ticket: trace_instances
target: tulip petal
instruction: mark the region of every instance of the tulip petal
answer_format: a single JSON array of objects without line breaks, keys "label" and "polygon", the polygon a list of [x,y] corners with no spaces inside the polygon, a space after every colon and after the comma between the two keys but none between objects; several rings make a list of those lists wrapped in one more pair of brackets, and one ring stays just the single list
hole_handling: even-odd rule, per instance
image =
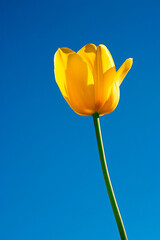
[{"label": "tulip petal", "polygon": [[68,92],[69,97],[72,104],[72,106],[73,104],[77,110],[78,108],[78,112],[87,115],[91,115],[93,114],[95,109],[94,92],[94,84],[92,72],[91,73],[90,69],[82,57],[75,53],[76,54],[69,55],[67,64],[66,75],[66,81]]},{"label": "tulip petal", "polygon": [[112,87],[110,91],[110,94],[108,99],[104,105],[99,111],[99,115],[102,116],[102,115],[111,113],[117,106],[119,101],[120,95],[119,86],[117,82],[112,86]]},{"label": "tulip petal", "polygon": [[87,63],[91,70],[93,75],[95,87],[95,94],[96,112],[102,106],[103,106],[107,98],[108,92],[111,86],[111,82],[113,82],[113,74],[115,77],[115,65],[112,57],[108,49],[103,45],[102,44],[97,47],[93,44],[88,44],[78,51],[78,53],[84,60]]},{"label": "tulip petal", "polygon": [[73,111],[82,116],[90,116],[93,114],[90,113],[85,112],[87,111],[82,111],[82,109],[80,109],[75,105],[77,104],[72,103],[69,98],[70,97],[66,97],[65,99],[69,105],[72,109]]},{"label": "tulip petal", "polygon": [[86,45],[80,49],[77,53],[79,55],[84,59],[89,66],[93,74],[95,70],[96,59],[97,49],[97,48],[94,44],[88,44]]},{"label": "tulip petal", "polygon": [[93,108],[94,104],[94,83],[92,74],[87,65],[80,56],[70,49],[66,48],[60,48],[62,49],[58,49],[56,53],[54,58],[55,70],[55,75],[56,81],[60,89],[63,96],[70,106],[74,111],[81,115],[87,116],[92,114],[94,112]]},{"label": "tulip petal", "polygon": [[[110,74],[106,73],[108,70],[112,68],[112,70],[113,70],[115,66],[113,59],[109,51],[105,46],[101,44],[97,48],[96,64],[96,68],[95,87],[95,96],[96,108],[97,110],[104,105],[104,97],[101,96],[105,94],[106,94],[106,98],[108,94],[108,89],[107,89],[110,84],[106,84],[108,80],[109,81],[108,83],[111,81],[109,80],[113,78],[110,76],[109,75],[112,75],[111,72],[114,72],[112,71],[111,70]],[[106,75],[107,75],[108,74],[108,75],[108,79],[106,81],[106,77],[103,76]]]},{"label": "tulip petal", "polygon": [[54,67],[55,74],[55,78],[57,83],[64,98],[68,96],[66,86],[66,80],[65,71],[67,67],[68,56],[71,54],[74,54],[75,52],[68,48],[59,48],[55,54],[54,57],[54,63],[55,69]]},{"label": "tulip petal", "polygon": [[112,56],[106,46],[102,44],[101,43],[98,47],[97,45],[97,72],[101,72],[104,73],[109,69],[115,66]]},{"label": "tulip petal", "polygon": [[116,71],[115,67],[113,67],[108,70],[102,75],[100,84],[99,88],[98,97],[96,103],[96,111],[98,112],[101,107],[102,109],[102,107],[105,103],[109,96],[110,92],[110,90],[112,87],[113,86],[116,73]]},{"label": "tulip petal", "polygon": [[133,59],[131,58],[130,58],[126,60],[118,70],[116,74],[115,81],[116,81],[119,83],[119,87],[120,86],[123,80],[130,69],[133,63]]},{"label": "tulip petal", "polygon": [[98,46],[97,47],[93,44],[87,44],[78,51],[77,54],[81,56],[87,63],[90,67],[93,74],[94,78],[98,76],[96,75],[100,72],[104,73],[105,72],[112,67],[116,66],[115,65],[112,57],[109,51],[105,45],[101,44]]}]

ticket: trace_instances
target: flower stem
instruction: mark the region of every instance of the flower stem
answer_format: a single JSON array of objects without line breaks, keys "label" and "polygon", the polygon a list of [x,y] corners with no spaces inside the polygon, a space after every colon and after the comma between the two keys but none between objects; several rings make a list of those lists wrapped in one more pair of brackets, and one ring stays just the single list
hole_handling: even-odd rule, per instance
[{"label": "flower stem", "polygon": [[99,153],[102,169],[105,182],[109,197],[112,208],[115,218],[119,232],[121,239],[122,240],[127,240],[127,236],[125,230],[123,222],[116,200],[113,189],[109,174],[107,165],[105,155],[102,138],[100,124],[99,118],[99,114],[97,113],[93,114],[94,125],[95,127],[97,141]]}]

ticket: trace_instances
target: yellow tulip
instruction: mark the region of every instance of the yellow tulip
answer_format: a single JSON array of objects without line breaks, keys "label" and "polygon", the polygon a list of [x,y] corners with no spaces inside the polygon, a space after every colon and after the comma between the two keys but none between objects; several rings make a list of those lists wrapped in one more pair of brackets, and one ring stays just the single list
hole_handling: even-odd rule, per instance
[{"label": "yellow tulip", "polygon": [[70,106],[77,114],[85,116],[90,116],[94,114],[94,113],[98,113],[100,116],[111,112],[115,109],[118,104],[120,96],[119,88],[124,78],[130,69],[133,62],[132,58],[127,59],[117,71],[112,57],[107,47],[102,44],[96,47],[94,44],[87,44],[76,53],[72,50],[68,48],[59,48],[55,54],[54,58],[55,76],[56,81],[63,96]]}]

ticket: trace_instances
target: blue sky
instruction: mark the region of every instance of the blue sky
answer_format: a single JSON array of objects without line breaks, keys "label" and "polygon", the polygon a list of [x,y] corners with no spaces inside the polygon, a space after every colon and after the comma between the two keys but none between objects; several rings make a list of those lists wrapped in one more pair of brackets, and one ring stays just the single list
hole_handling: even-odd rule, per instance
[{"label": "blue sky", "polygon": [[100,118],[107,161],[114,189],[126,229],[129,240],[137,240],[160,239],[159,227],[160,201],[160,173],[160,149],[159,145],[160,127],[160,111],[159,104],[160,74],[159,61],[160,49],[159,45],[160,41],[159,25],[160,21],[159,11],[160,5],[159,1],[101,1],[30,1],[18,1],[0,0],[0,50],[1,54],[0,67],[0,167],[0,239],[5,240],[57,240],[120,239],[107,194],[101,169],[92,117],[80,117],[72,111],[63,98],[55,82],[53,70],[53,56],[58,47],[69,47],[76,51],[87,43],[104,44],[109,48],[117,68],[129,57],[133,57],[135,63],[121,86],[121,98],[118,106],[114,112]]}]

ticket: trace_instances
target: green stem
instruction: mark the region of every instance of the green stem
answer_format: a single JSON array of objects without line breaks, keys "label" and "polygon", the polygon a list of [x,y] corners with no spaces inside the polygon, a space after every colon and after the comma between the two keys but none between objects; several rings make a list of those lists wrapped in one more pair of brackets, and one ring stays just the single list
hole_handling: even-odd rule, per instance
[{"label": "green stem", "polygon": [[97,141],[98,145],[99,153],[102,169],[105,182],[108,193],[112,208],[115,218],[118,228],[120,234],[121,240],[127,240],[127,236],[125,230],[123,222],[116,200],[112,186],[112,184],[110,178],[106,161],[102,138],[100,124],[99,117],[98,113],[97,113],[93,114],[94,125],[95,127]]}]

